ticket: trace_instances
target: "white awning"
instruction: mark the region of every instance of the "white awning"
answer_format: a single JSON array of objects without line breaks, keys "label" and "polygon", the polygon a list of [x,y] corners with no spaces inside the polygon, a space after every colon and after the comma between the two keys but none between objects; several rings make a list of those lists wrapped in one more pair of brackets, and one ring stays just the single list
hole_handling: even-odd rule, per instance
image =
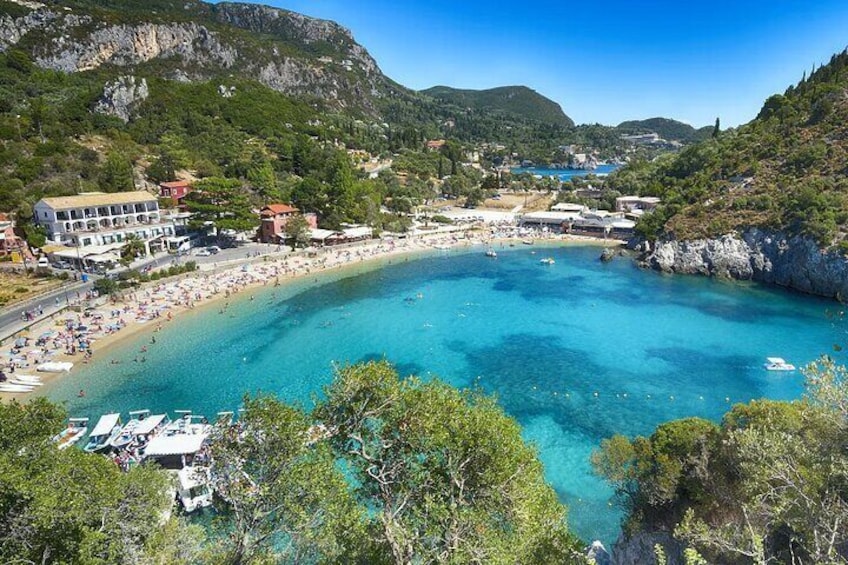
[{"label": "white awning", "polygon": [[359,227],[353,227],[344,229],[342,233],[343,237],[352,239],[364,237],[371,237],[373,234],[373,228],[365,226],[361,226]]},{"label": "white awning", "polygon": [[108,435],[117,424],[121,414],[113,413],[101,416],[95,427],[90,434],[90,436],[97,436]]},{"label": "white awning", "polygon": [[133,431],[133,435],[146,435],[152,431],[167,417],[164,413],[147,417],[138,424]]},{"label": "white awning", "polygon": [[331,230],[319,229],[310,229],[310,238],[314,240],[320,240],[322,241],[334,235],[336,232]]},{"label": "white awning", "polygon": [[121,259],[114,253],[111,252],[100,255],[86,257],[87,259],[96,263],[117,262]]},{"label": "white awning", "polygon": [[170,436],[158,436],[152,439],[144,451],[145,456],[150,457],[173,455],[181,455],[197,453],[201,448],[203,443],[207,438],[208,434],[177,434]]}]

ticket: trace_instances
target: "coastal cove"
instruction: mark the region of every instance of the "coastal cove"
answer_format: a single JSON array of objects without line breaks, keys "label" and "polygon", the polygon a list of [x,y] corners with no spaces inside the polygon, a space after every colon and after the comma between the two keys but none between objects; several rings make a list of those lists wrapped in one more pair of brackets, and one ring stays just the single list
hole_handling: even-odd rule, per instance
[{"label": "coastal cove", "polygon": [[617,170],[620,166],[611,164],[603,164],[594,169],[561,169],[536,167],[522,168],[515,168],[509,169],[512,175],[529,174],[544,177],[553,177],[564,182],[576,177],[584,177],[588,175],[605,176]]},{"label": "coastal cove", "polygon": [[[610,489],[590,471],[588,456],[603,438],[615,433],[648,434],[662,421],[694,415],[717,419],[734,403],[760,397],[792,399],[803,393],[800,373],[774,375],[761,369],[766,355],[781,355],[800,367],[844,340],[844,325],[828,317],[838,304],[756,285],[692,277],[673,277],[639,269],[630,261],[599,262],[597,246],[521,246],[497,248],[497,259],[485,257],[481,248],[433,251],[416,256],[392,257],[377,263],[298,279],[281,286],[249,289],[232,299],[225,311],[219,302],[183,314],[157,334],[157,344],[149,344],[153,327],[98,353],[90,366],[78,365],[70,375],[46,387],[48,398],[66,402],[72,415],[95,417],[110,411],[191,409],[208,415],[238,407],[245,392],[273,392],[285,400],[307,404],[332,377],[332,364],[386,357],[396,364],[401,374],[437,375],[456,387],[479,386],[498,397],[504,408],[521,422],[526,438],[538,444],[548,478],[569,508],[572,527],[585,539],[599,538],[609,545],[617,537],[619,513],[609,505]],[[146,345],[145,363],[132,361]],[[543,256],[556,259],[553,265],[540,265]]]}]

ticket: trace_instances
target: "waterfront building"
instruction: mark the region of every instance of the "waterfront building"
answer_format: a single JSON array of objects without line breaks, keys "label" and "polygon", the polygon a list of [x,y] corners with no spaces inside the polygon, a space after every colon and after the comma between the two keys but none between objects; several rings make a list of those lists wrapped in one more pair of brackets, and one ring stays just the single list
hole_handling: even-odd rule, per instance
[{"label": "waterfront building", "polygon": [[[176,229],[173,222],[162,218],[156,197],[145,191],[111,193],[93,192],[70,196],[42,198],[33,208],[36,223],[44,227],[51,247],[50,253],[59,258],[77,261],[82,268],[95,263],[115,263],[116,257],[113,251],[123,246],[129,235],[137,236],[144,244],[146,253],[162,250],[164,238],[175,235]],[[63,245],[74,249],[62,249]]]},{"label": "waterfront building", "polygon": [[650,211],[655,209],[661,200],[656,197],[627,195],[616,198],[615,205],[615,210],[619,212],[633,212],[637,210],[646,211]]},{"label": "waterfront building", "polygon": [[[286,239],[285,228],[289,221],[295,216],[300,214],[300,210],[288,204],[283,204],[278,203],[265,205],[259,212],[260,218],[260,225],[258,231],[258,238],[261,243],[280,243]],[[317,229],[317,215],[313,213],[304,213],[303,216],[309,225],[310,229]]]}]

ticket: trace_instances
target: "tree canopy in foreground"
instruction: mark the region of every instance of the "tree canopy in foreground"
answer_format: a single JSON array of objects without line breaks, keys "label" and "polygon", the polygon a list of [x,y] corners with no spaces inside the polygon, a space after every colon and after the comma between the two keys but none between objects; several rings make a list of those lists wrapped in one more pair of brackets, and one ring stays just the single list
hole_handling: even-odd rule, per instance
[{"label": "tree canopy in foreground", "polygon": [[519,425],[489,398],[476,391],[459,391],[437,380],[402,379],[387,361],[341,367],[312,414],[270,396],[246,397],[244,414],[236,426],[217,432],[212,447],[214,480],[219,494],[212,526],[205,530],[171,513],[170,477],[153,465],[141,465],[124,474],[109,459],[77,449],[58,450],[50,437],[63,427],[65,411],[45,400],[0,405],[0,563],[169,563],[248,564],[293,563],[582,563],[579,541],[568,531],[565,511],[552,488],[546,484],[536,450],[522,441]]},{"label": "tree canopy in foreground", "polygon": [[624,533],[649,532],[671,532],[678,546],[665,549],[669,556],[682,553],[682,549],[696,550],[711,563],[848,563],[848,426],[848,372],[827,357],[807,367],[807,395],[803,401],[787,402],[760,400],[734,406],[719,425],[695,417],[661,424],[650,437],[625,438],[619,435],[603,441],[601,449],[592,456],[596,470],[614,485],[627,515]]}]

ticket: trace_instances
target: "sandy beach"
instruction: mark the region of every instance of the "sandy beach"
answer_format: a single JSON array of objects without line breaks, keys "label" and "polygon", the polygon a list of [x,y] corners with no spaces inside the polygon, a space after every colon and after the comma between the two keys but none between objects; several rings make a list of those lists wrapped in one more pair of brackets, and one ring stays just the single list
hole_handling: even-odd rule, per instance
[{"label": "sandy beach", "polygon": [[[116,344],[142,333],[150,333],[152,346],[159,330],[185,312],[214,305],[224,310],[228,308],[230,299],[256,288],[281,285],[299,278],[349,266],[365,264],[397,256],[441,249],[445,250],[478,245],[503,246],[519,244],[528,237],[516,238],[492,228],[454,233],[438,233],[393,240],[373,240],[352,246],[319,248],[292,253],[263,255],[239,264],[198,271],[126,290],[114,297],[99,297],[89,301],[90,308],[80,312],[65,311],[21,334],[28,337],[26,346],[3,352],[4,371],[9,380],[18,375],[38,375],[45,385],[61,378],[65,373],[36,372],[36,367],[43,362],[70,361],[77,367],[96,357],[102,361]],[[620,245],[619,241],[569,235],[538,234],[531,239],[538,242],[605,246]],[[38,395],[40,386],[30,393],[0,392],[0,401],[21,400]],[[139,352],[142,363],[146,347]],[[11,362],[16,365],[12,373]]]}]

